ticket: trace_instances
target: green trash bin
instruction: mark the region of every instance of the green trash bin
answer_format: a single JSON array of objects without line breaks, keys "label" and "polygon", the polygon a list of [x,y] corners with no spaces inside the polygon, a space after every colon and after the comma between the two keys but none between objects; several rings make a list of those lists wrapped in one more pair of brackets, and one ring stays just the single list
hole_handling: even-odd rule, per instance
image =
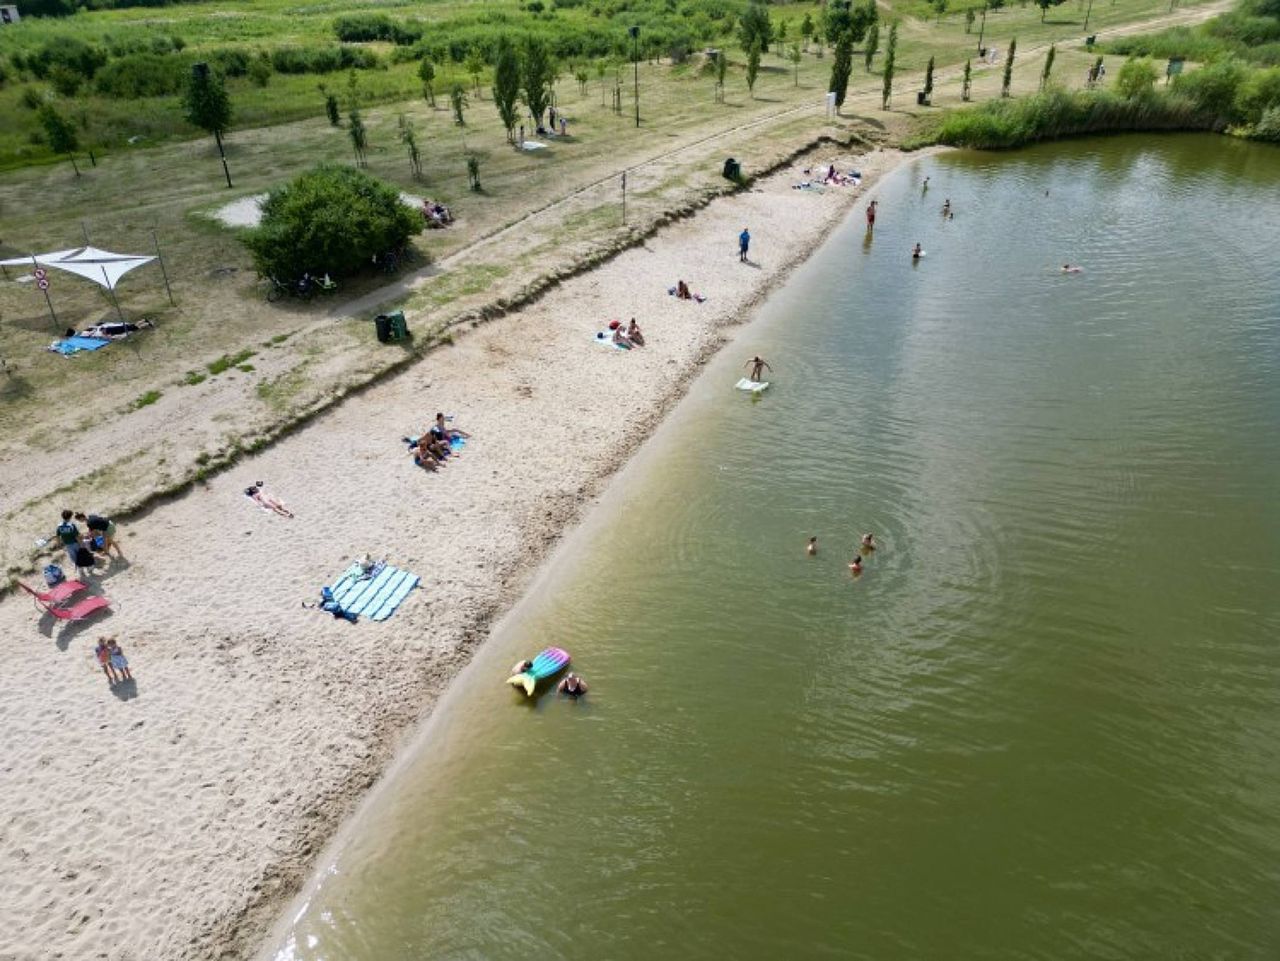
[{"label": "green trash bin", "polygon": [[389,315],[389,332],[391,341],[398,340],[407,339],[409,335],[406,319],[402,311],[397,311]]}]

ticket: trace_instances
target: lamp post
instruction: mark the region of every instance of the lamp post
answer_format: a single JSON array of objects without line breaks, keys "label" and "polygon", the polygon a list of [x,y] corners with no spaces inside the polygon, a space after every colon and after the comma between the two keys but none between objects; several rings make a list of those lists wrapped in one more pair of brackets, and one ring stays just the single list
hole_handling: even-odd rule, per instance
[{"label": "lamp post", "polygon": [[640,126],[640,114],[638,84],[638,38],[640,30],[639,25],[633,25],[627,30],[633,41],[634,88],[635,112],[635,124],[637,128]]}]

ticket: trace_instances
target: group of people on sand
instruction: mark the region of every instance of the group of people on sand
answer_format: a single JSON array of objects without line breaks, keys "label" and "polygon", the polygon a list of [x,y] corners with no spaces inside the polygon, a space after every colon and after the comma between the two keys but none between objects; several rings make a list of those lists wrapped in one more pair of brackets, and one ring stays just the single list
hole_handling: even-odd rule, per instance
[{"label": "group of people on sand", "polygon": [[[55,529],[54,538],[64,550],[79,576],[84,577],[92,574],[100,554],[104,558],[109,557],[113,548],[120,560],[125,558],[116,538],[116,523],[107,517],[64,509],[61,513],[61,521]],[[77,521],[86,527],[82,532]]]},{"label": "group of people on sand", "polygon": [[453,446],[454,439],[462,440],[471,437],[468,433],[456,427],[449,426],[443,412],[436,412],[434,423],[422,434],[416,438],[407,437],[402,439],[407,443],[415,465],[433,472],[444,466],[449,459],[460,456]]},{"label": "group of people on sand", "polygon": [[[873,533],[869,532],[862,535],[860,539],[858,551],[848,565],[851,575],[855,578],[860,577],[863,572],[863,558],[869,555],[877,549],[877,545]],[[811,557],[818,555],[818,536],[810,536],[805,549],[807,555]]]},{"label": "group of people on sand", "polygon": [[616,346],[626,349],[645,346],[646,342],[643,334],[634,316],[626,325],[616,320],[611,322],[609,326],[612,331],[612,341]]},{"label": "group of people on sand", "polygon": [[101,667],[109,682],[109,686],[113,687],[122,682],[133,680],[126,657],[116,638],[103,636],[99,638],[94,653],[97,661]]},{"label": "group of people on sand", "polygon": [[[588,685],[580,676],[571,671],[557,684],[556,691],[575,700],[587,693]],[[516,663],[511,669],[510,674],[515,675],[522,674],[532,669],[534,661],[526,659]]]}]

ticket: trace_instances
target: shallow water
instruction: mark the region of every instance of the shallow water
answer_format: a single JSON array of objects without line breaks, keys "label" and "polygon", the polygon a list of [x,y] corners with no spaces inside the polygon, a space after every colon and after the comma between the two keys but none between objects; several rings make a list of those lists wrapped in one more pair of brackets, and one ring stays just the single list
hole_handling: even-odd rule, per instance
[{"label": "shallow water", "polygon": [[[665,429],[507,627],[481,652],[426,733],[418,753],[368,811],[291,928],[280,958],[375,961],[432,958],[1277,958],[1280,948],[1280,372],[1280,150],[1203,136],[1089,140],[1007,154],[923,158],[878,186],[881,210],[873,241],[865,241],[860,209],[710,369]],[[553,642],[567,648],[593,688],[584,703],[522,699],[500,683],[508,664]],[[773,386],[759,399],[727,389],[756,350],[774,364]],[[881,541],[856,582],[845,567],[864,529]],[[929,255],[913,267],[907,251],[919,239]],[[802,554],[809,534],[820,536],[819,557]],[[1063,261],[1084,264],[1083,275],[1061,275]]]}]

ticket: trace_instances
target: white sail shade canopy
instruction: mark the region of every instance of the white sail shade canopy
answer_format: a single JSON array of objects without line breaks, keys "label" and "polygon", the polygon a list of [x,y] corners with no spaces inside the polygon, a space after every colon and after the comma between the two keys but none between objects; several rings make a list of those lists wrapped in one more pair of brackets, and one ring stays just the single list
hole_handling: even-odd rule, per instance
[{"label": "white sail shade canopy", "polygon": [[4,260],[0,262],[4,266],[37,266],[68,271],[92,281],[109,290],[114,290],[120,279],[128,272],[152,261],[156,257],[113,253],[90,246]]}]

